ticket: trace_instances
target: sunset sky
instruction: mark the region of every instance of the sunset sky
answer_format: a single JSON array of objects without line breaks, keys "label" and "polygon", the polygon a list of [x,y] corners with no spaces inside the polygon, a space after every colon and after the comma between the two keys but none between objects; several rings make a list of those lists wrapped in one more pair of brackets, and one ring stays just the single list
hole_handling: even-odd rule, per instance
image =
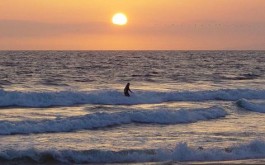
[{"label": "sunset sky", "polygon": [[[30,50],[128,50],[149,50],[158,49],[189,50],[244,49],[265,49],[265,0],[1,0],[0,7],[0,50],[19,50],[23,49]],[[114,25],[111,21],[113,14],[121,12],[127,15],[128,23],[123,26]]]}]

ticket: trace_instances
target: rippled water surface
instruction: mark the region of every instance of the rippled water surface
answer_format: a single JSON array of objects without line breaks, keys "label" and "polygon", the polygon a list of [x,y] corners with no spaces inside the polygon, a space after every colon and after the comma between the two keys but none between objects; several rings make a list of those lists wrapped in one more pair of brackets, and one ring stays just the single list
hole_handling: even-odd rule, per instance
[{"label": "rippled water surface", "polygon": [[[26,163],[30,162],[39,163],[53,162],[58,163],[102,163],[157,162],[188,162],[192,163],[241,160],[241,163],[246,163],[245,159],[252,159],[248,162],[262,162],[265,156],[265,51],[259,51],[0,51],[0,111],[0,162]],[[123,88],[127,82],[131,82],[131,89],[134,93],[129,97],[123,96]]]}]

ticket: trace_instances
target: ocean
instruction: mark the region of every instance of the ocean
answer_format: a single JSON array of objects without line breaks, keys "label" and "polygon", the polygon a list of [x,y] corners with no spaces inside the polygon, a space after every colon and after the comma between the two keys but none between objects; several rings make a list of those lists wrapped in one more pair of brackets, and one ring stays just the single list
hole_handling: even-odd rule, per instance
[{"label": "ocean", "polygon": [[[37,163],[70,164],[119,163],[173,164],[252,163],[264,163],[265,157],[265,51],[0,51],[0,164],[33,164]],[[131,85],[130,88],[133,92],[130,97],[124,97],[123,90],[128,81]]]}]

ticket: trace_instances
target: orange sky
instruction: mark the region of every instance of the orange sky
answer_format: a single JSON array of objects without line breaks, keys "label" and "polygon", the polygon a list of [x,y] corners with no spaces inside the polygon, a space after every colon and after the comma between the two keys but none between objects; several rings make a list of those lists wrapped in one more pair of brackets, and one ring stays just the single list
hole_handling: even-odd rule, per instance
[{"label": "orange sky", "polygon": [[[108,50],[113,49],[124,50],[128,49],[132,50],[161,49],[187,50],[210,49],[265,49],[265,0],[1,0],[0,7],[0,50],[6,50],[15,49],[62,50]],[[128,17],[128,24],[122,27],[111,24],[111,16],[117,12],[124,12]]]}]

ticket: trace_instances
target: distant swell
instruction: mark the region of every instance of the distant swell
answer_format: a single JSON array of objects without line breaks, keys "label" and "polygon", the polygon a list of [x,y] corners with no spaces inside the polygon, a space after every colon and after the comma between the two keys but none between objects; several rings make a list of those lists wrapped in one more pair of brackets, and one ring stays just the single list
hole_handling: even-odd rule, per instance
[{"label": "distant swell", "polygon": [[221,108],[215,107],[202,109],[184,110],[175,110],[177,111],[170,110],[159,110],[131,111],[111,113],[98,113],[90,114],[82,116],[72,117],[65,118],[52,120],[30,121],[0,121],[0,135],[19,134],[41,133],[52,132],[67,132],[79,130],[84,129],[91,129],[102,128],[110,126],[126,124],[135,123],[140,123],[163,124],[168,124],[189,123],[204,120],[214,119],[226,116],[227,112]]},{"label": "distant swell", "polygon": [[220,148],[198,149],[193,148],[189,147],[186,143],[181,143],[177,144],[173,150],[165,149],[139,150],[108,151],[102,150],[87,150],[83,151],[67,150],[57,150],[53,149],[44,151],[35,149],[19,150],[0,150],[0,160],[3,162],[8,162],[19,163],[23,162],[44,163],[49,163],[53,162],[58,163],[74,163],[78,164],[93,163],[113,163],[152,162],[174,162],[178,161],[182,162],[189,161],[218,161],[246,159],[250,159],[265,158],[265,143],[262,141],[254,141],[248,144],[243,144],[226,148]]},{"label": "distant swell", "polygon": [[131,98],[124,97],[122,91],[111,90],[103,91],[77,92],[71,91],[49,92],[26,92],[8,91],[0,90],[0,106],[3,107],[13,106],[26,107],[39,107],[62,106],[69,106],[79,104],[94,104],[117,105],[125,105],[144,104],[159,103],[173,101],[194,101],[217,100],[224,100],[233,101],[238,100],[243,98],[248,99],[265,99],[265,90],[238,89],[219,89],[221,90],[205,91],[200,91],[170,92],[139,91],[135,91]]},{"label": "distant swell", "polygon": [[250,111],[265,113],[265,104],[263,104],[253,103],[245,99],[241,99],[237,101],[237,104],[238,106]]}]

